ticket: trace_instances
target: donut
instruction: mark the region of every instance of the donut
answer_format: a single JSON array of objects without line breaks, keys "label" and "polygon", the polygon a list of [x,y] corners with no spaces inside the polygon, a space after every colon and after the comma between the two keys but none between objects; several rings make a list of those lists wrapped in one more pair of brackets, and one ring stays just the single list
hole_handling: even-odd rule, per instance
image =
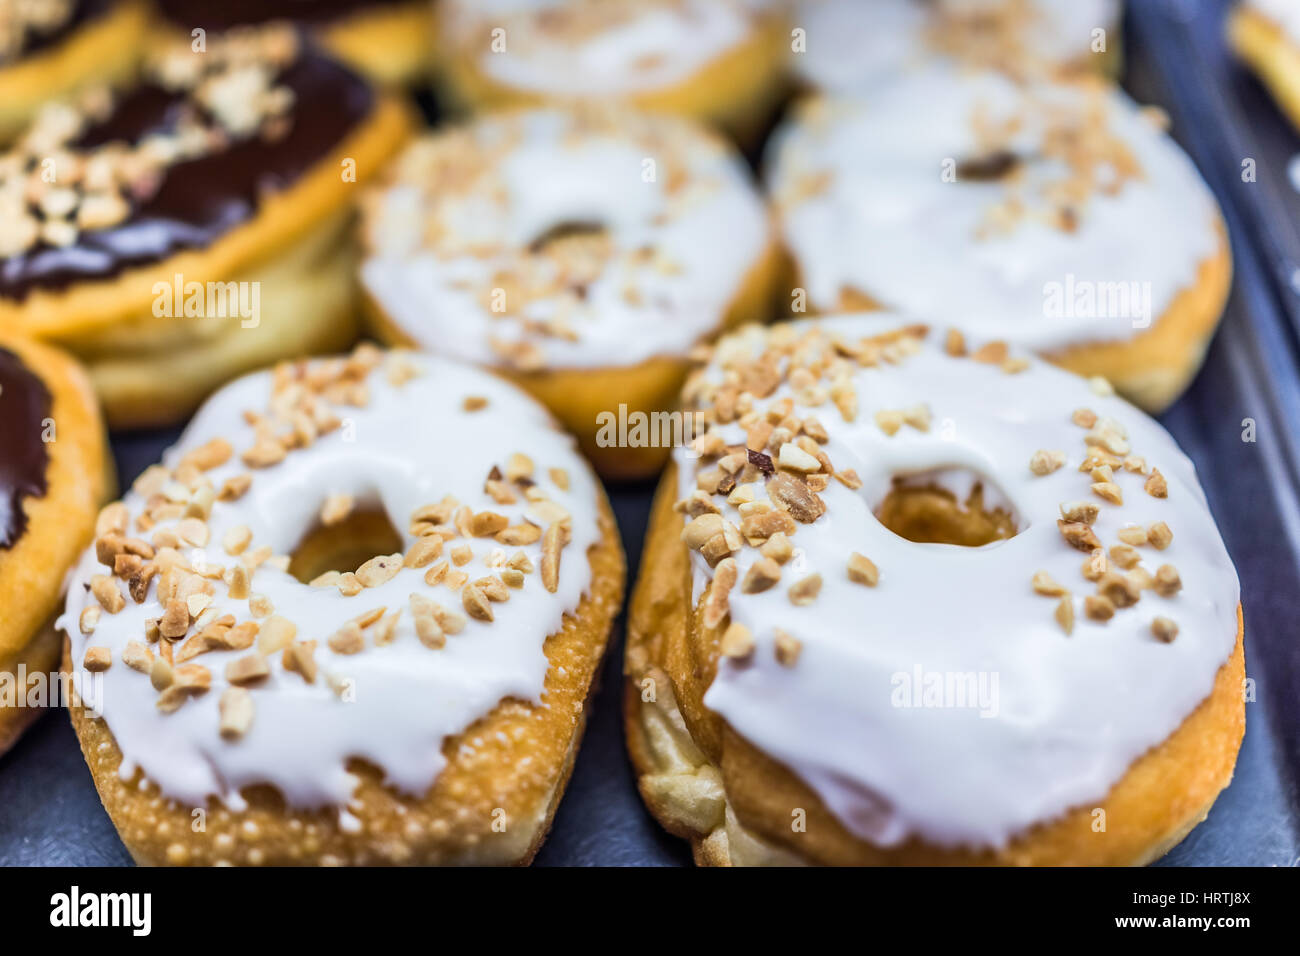
[{"label": "donut", "polygon": [[746,144],[758,140],[785,89],[784,65],[789,44],[781,3],[770,0],[443,0],[437,5],[440,72],[450,101],[468,109],[583,101],[620,102],[645,110],[673,113],[719,125]]},{"label": "donut", "polygon": [[64,591],[64,578],[92,537],[98,509],[115,485],[102,422],[85,374],[69,357],[53,349],[0,332],[0,609],[0,744],[2,755],[46,706],[59,703],[50,676],[58,671],[61,641],[53,626]]},{"label": "donut", "polygon": [[0,161],[0,325],[63,344],[85,362],[113,427],[163,424],[182,418],[212,389],[237,374],[286,357],[348,346],[355,334],[355,246],[351,234],[355,190],[403,141],[409,124],[404,106],[376,93],[355,74],[304,44],[290,26],[274,26],[208,38],[201,53],[187,43],[160,49],[131,90],[51,104]]},{"label": "donut", "polygon": [[549,109],[505,111],[425,138],[410,147],[364,198],[362,286],[375,335],[390,344],[413,345],[493,368],[534,394],[572,431],[603,475],[623,478],[658,473],[669,444],[658,440],[626,448],[606,426],[624,405],[626,420],[674,408],[694,344],[742,320],[766,318],[778,256],[763,202],[735,150],[704,128],[676,117],[581,106],[572,112]]},{"label": "donut", "polygon": [[[99,535],[73,571],[62,628],[67,635],[64,663],[75,691],[71,717],[102,802],[136,861],[157,864],[512,864],[528,862],[539,847],[567,781],[585,721],[585,703],[622,595],[625,565],[612,514],[593,473],[539,405],[494,375],[430,356],[360,347],[347,357],[284,363],[233,382],[209,398],[172,449],[99,516]],[[97,689],[93,711],[81,687]]]},{"label": "donut", "polygon": [[274,20],[294,20],[309,28],[316,40],[338,58],[374,82],[384,86],[403,86],[416,82],[427,73],[433,42],[433,13],[429,3],[400,0],[318,0],[306,4],[292,0],[227,0],[218,5],[200,0],[155,0],[163,36],[180,31],[188,34],[197,28],[216,33],[240,26],[261,25]]},{"label": "donut", "polygon": [[960,315],[965,329],[1033,350],[1070,370],[1109,378],[1122,393],[1149,411],[1159,412],[1178,396],[1197,370],[1226,301],[1232,268],[1226,230],[1215,200],[1190,161],[1160,129],[1162,116],[1137,108],[1125,95],[1100,80],[1020,84],[991,71],[969,74],[938,67],[910,74],[869,97],[812,100],[800,109],[769,145],[767,181],[794,275],[784,307],[816,314],[884,307],[920,317]]},{"label": "donut", "polygon": [[879,312],[746,328],[722,339],[683,395],[708,423],[692,449],[678,449],[658,491],[630,612],[626,668],[627,736],[644,800],[667,829],[691,840],[699,864],[1142,864],[1163,854],[1201,820],[1230,779],[1244,727],[1242,633],[1238,580],[1190,463],[1163,428],[1116,395],[1103,378],[1080,378],[991,342]]},{"label": "donut", "polygon": [[134,69],[140,53],[146,21],[144,4],[138,0],[0,0],[0,143],[8,142],[27,126],[47,99],[71,96],[102,83],[119,84],[126,82]]},{"label": "donut", "polygon": [[802,87],[837,95],[867,93],[898,76],[941,59],[1005,71],[1019,76],[1065,74],[1089,71],[1117,73],[1120,54],[1119,23],[1122,3],[1115,0],[915,0],[797,0],[792,19],[803,32],[803,45],[795,47],[792,64]]},{"label": "donut", "polygon": [[1259,77],[1292,123],[1300,128],[1300,9],[1284,0],[1240,0],[1228,16],[1228,39],[1233,50]]}]

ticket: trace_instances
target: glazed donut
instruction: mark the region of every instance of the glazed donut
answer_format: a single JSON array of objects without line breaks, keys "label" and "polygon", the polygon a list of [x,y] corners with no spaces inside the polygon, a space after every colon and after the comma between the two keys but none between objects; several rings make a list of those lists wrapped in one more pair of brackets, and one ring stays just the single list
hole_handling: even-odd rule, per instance
[{"label": "glazed donut", "polygon": [[1244,725],[1242,635],[1238,581],[1190,463],[1159,425],[1117,397],[1100,377],[1089,381],[1008,351],[1006,342],[975,342],[882,313],[747,328],[723,339],[684,395],[711,422],[690,453],[678,449],[659,491],[629,616],[626,731],[644,799],[668,830],[691,839],[701,864],[1134,864],[1155,859],[1187,834],[1230,780]]},{"label": "glazed donut", "polygon": [[938,67],[909,75],[868,98],[809,101],[768,147],[769,186],[794,273],[788,305],[818,313],[883,307],[919,316],[959,315],[970,332],[1032,349],[1072,371],[1106,376],[1125,395],[1154,413],[1176,399],[1198,369],[1227,297],[1232,263],[1225,228],[1215,201],[1191,162],[1157,126],[1158,119],[1101,81],[1021,85],[995,73],[964,74]]},{"label": "glazed donut", "polygon": [[0,333],[0,609],[0,736],[0,754],[7,750],[44,706],[58,704],[49,676],[57,671],[61,642],[54,627],[67,572],[92,537],[97,511],[115,487],[103,425],[85,374],[72,360],[51,348]]},{"label": "glazed donut", "polygon": [[376,333],[385,342],[417,346],[497,369],[539,398],[578,436],[586,453],[605,476],[626,477],[656,473],[667,456],[667,446],[617,447],[601,437],[601,423],[623,405],[634,413],[674,409],[693,344],[739,321],[766,318],[776,266],[775,243],[763,203],[735,150],[703,128],[678,118],[585,107],[574,111],[509,111],[428,137],[409,148],[363,202],[365,257],[360,275]]},{"label": "glazed donut", "polygon": [[29,124],[43,103],[50,99],[70,97],[98,84],[120,84],[126,82],[135,68],[141,50],[146,21],[144,4],[138,0],[0,0],[0,144],[9,141]]},{"label": "glazed donut", "polygon": [[867,93],[898,76],[942,58],[973,66],[998,69],[1018,76],[1063,74],[1091,70],[1118,73],[1120,0],[924,0],[797,0],[793,20],[805,32],[805,49],[796,49],[791,62],[803,86],[836,95]]},{"label": "glazed donut", "polygon": [[434,21],[431,5],[423,0],[319,0],[307,3],[284,0],[224,0],[220,5],[200,0],[155,0],[164,37],[178,30],[188,34],[197,27],[215,33],[242,26],[261,25],[277,19],[298,21],[311,29],[315,38],[332,54],[374,82],[387,86],[412,84],[429,71],[430,52],[434,48],[433,27]]},{"label": "glazed donut", "polygon": [[785,87],[784,66],[789,45],[780,3],[764,0],[440,0],[437,31],[442,47],[439,65],[452,100],[470,109],[614,100],[645,110],[678,114],[718,125],[743,142],[755,142],[779,103]]},{"label": "glazed donut", "polygon": [[1300,8],[1286,0],[1241,0],[1228,17],[1228,38],[1233,49],[1258,75],[1293,124],[1300,128]]},{"label": "glazed donut", "polygon": [[[528,862],[539,846],[566,783],[585,720],[584,704],[623,593],[623,555],[605,495],[570,441],[528,397],[492,375],[438,359],[366,346],[346,358],[289,363],[230,383],[205,403],[175,447],[100,516],[100,535],[74,571],[62,628],[68,635],[65,664],[78,691],[91,676],[101,679],[99,717],[89,717],[75,699],[72,719],[103,802],[133,858],[153,864],[499,864]],[[201,833],[190,826],[199,810],[207,816]]]},{"label": "glazed donut", "polygon": [[407,111],[334,62],[302,45],[291,27],[275,26],[210,38],[203,53],[173,45],[153,59],[140,83],[120,96],[99,95],[49,106],[10,151],[0,156],[0,325],[63,343],[85,361],[112,426],[134,426],[174,421],[191,411],[208,391],[235,375],[282,357],[346,346],[355,334],[354,270],[356,253],[350,227],[356,186],[401,144],[407,130]]}]

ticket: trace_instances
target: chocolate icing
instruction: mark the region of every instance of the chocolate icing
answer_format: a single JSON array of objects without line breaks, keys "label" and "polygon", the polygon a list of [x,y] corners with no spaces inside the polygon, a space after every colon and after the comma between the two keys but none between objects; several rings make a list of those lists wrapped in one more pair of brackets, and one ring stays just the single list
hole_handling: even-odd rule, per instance
[{"label": "chocolate icing", "polygon": [[[0,298],[22,301],[35,289],[60,290],[77,281],[109,279],[130,268],[157,262],[186,249],[205,248],[232,228],[254,217],[261,197],[289,186],[340,143],[372,109],[374,97],[367,83],[334,61],[308,49],[278,77],[295,95],[288,132],[277,140],[260,137],[237,141],[213,154],[174,165],[167,170],[157,192],[134,208],[125,222],[111,228],[81,233],[73,244],[63,248],[42,244],[26,252],[0,261]],[[180,96],[146,83],[126,94],[107,119],[86,133],[79,145],[89,147],[116,140],[133,141],[175,125],[183,101]]]},{"label": "chocolate icing", "polygon": [[45,33],[29,32],[17,54],[8,57],[0,56],[0,66],[4,66],[31,54],[43,51],[60,43],[89,21],[104,14],[111,7],[112,0],[77,0],[68,18],[56,28]]},{"label": "chocolate icing", "polygon": [[401,0],[225,0],[221,3],[214,3],[209,0],[157,0],[156,5],[166,19],[179,27],[189,30],[197,27],[209,30],[222,30],[239,25],[259,24],[278,19],[287,19],[305,23],[327,23],[359,10],[398,5]]},{"label": "chocolate icing", "polygon": [[24,533],[28,524],[22,501],[26,498],[43,496],[47,490],[48,449],[42,435],[45,420],[50,416],[51,395],[44,383],[27,368],[16,354],[0,347],[0,549],[9,549]]}]

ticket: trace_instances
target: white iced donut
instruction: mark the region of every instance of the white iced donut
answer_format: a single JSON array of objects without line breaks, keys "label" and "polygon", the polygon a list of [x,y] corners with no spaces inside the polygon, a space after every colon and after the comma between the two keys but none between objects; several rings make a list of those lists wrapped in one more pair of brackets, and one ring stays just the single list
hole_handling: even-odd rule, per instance
[{"label": "white iced donut", "polygon": [[859,99],[817,99],[806,104],[768,146],[768,181],[799,289],[814,313],[881,306],[924,317],[957,316],[973,332],[1037,351],[1078,372],[1105,375],[1130,397],[1156,411],[1174,399],[1197,369],[1228,293],[1230,262],[1226,234],[1215,200],[1193,165],[1161,128],[1161,120],[1101,81],[1019,84],[998,74],[960,72],[938,67],[915,73]]},{"label": "white iced donut", "polygon": [[[885,315],[861,315],[745,329],[723,339],[685,397],[712,422],[691,453],[678,452],[657,504],[630,619],[628,663],[632,750],[651,806],[674,832],[690,831],[706,863],[800,858],[809,862],[1134,863],[1154,858],[1187,833],[1230,778],[1243,723],[1237,577],[1190,463],[1163,428],[1104,386],[1018,356],[1002,342],[971,341]],[[792,812],[802,809],[806,826],[792,829]]]},{"label": "white iced donut", "polygon": [[[74,718],[102,798],[133,856],[152,862],[519,862],[536,850],[564,783],[581,728],[582,705],[621,591],[621,555],[602,491],[570,441],[529,398],[495,376],[432,357],[363,347],[349,357],[289,365],[239,379],[205,403],[176,445],[100,518],[97,541],[73,572],[63,627],[80,696],[103,719]],[[386,553],[327,569],[307,583],[290,572],[289,555],[317,564],[373,541],[386,516],[394,546]],[[207,812],[206,830],[192,833],[188,821],[197,808]]]},{"label": "white iced donut", "polygon": [[454,98],[478,110],[488,106],[615,100],[650,110],[675,113],[719,124],[746,139],[757,133],[781,94],[787,44],[782,4],[773,0],[448,0],[438,5],[439,33],[444,48],[441,68]]},{"label": "white iced donut", "polygon": [[1118,44],[1119,0],[898,0],[798,0],[791,20],[804,31],[804,49],[797,49],[791,61],[800,79],[815,90],[839,94],[867,92],[910,70],[923,67],[938,58],[1008,70],[1017,74],[1058,72],[1111,63],[1112,44]]},{"label": "white iced donut", "polygon": [[[653,410],[674,402],[690,348],[729,325],[766,316],[775,244],[765,207],[739,155],[724,140],[698,125],[674,117],[595,109],[508,111],[424,139],[407,150],[365,204],[364,236],[368,251],[360,274],[382,338],[505,370],[547,403],[582,438],[596,428],[590,401],[613,402],[610,393],[587,396],[593,370],[621,377],[617,401]],[[649,379],[649,398],[640,405],[628,380]]]}]

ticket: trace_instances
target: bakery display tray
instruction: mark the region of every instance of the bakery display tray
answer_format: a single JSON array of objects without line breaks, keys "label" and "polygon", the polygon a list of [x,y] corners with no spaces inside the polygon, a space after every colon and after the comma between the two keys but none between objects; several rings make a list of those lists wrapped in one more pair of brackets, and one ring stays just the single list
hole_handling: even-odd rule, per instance
[{"label": "bakery display tray", "polygon": [[[1300,542],[1300,195],[1288,180],[1288,163],[1300,150],[1300,138],[1274,108],[1265,91],[1229,57],[1222,42],[1223,1],[1130,0],[1125,27],[1126,85],[1139,100],[1163,105],[1171,115],[1175,135],[1196,161],[1224,208],[1232,239],[1236,273],[1229,307],[1198,379],[1161,420],[1194,461],[1242,582],[1248,676],[1255,682],[1253,701],[1247,704],[1247,731],[1233,782],[1201,825],[1159,865],[1295,865],[1300,859]],[[536,865],[689,865],[688,845],[664,833],[643,809],[622,742],[621,681],[623,621],[617,621],[574,775]],[[51,711],[0,762],[0,865],[118,865],[132,862],[103,811],[66,714]],[[609,488],[629,561],[629,588],[635,579],[653,488],[649,482]],[[113,435],[113,448],[123,488],[176,438],[179,429]],[[1242,182],[1242,162],[1254,159],[1255,182]]]}]

